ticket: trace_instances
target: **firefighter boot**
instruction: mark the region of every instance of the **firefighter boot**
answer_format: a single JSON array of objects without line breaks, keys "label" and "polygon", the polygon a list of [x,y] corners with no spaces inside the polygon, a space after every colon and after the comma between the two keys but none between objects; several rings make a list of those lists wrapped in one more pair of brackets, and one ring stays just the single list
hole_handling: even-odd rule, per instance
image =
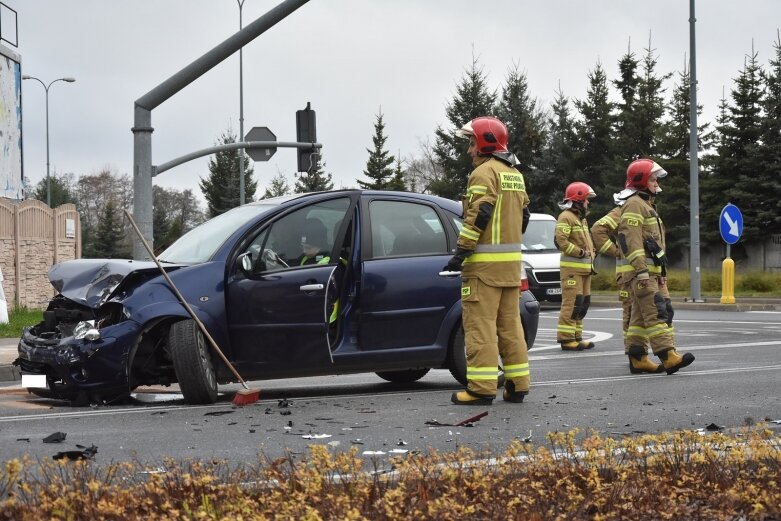
[{"label": "firefighter boot", "polygon": [[581,349],[581,350],[585,350],[594,348],[595,346],[594,342],[588,341],[582,341],[582,340],[578,342]]},{"label": "firefighter boot", "polygon": [[514,403],[522,403],[525,397],[528,393],[528,390],[516,390],[514,382],[510,380],[506,380],[504,387],[503,396],[503,400]]},{"label": "firefighter boot", "polygon": [[677,352],[675,347],[657,355],[662,360],[662,364],[667,374],[670,375],[675,373],[680,369],[689,365],[696,359],[691,353],[685,353],[682,355]]},{"label": "firefighter boot", "polygon": [[656,373],[660,373],[664,371],[664,368],[662,364],[656,364],[649,359],[645,348],[641,346],[630,346],[628,351],[630,374]]},{"label": "firefighter boot", "polygon": [[565,351],[581,351],[585,348],[579,342],[572,340],[567,341],[560,341],[561,345],[561,349]]},{"label": "firefighter boot", "polygon": [[491,405],[494,397],[490,396],[480,395],[467,389],[467,390],[454,393],[451,396],[451,400],[454,404],[461,405]]}]

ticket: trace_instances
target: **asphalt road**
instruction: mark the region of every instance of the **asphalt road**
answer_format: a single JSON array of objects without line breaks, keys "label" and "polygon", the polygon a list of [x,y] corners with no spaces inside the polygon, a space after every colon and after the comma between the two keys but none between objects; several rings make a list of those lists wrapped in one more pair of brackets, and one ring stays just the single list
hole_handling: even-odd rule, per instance
[{"label": "asphalt road", "polygon": [[[452,406],[449,395],[459,388],[447,370],[432,371],[416,384],[398,385],[388,383],[371,374],[257,382],[251,385],[262,389],[260,402],[239,409],[231,405],[230,386],[217,404],[206,406],[184,406],[174,389],[143,389],[130,404],[78,408],[33,397],[15,385],[0,386],[0,461],[25,455],[46,459],[61,451],[97,446],[96,463],[136,460],[157,469],[165,458],[221,458],[235,464],[256,462],[259,456],[304,455],[309,444],[327,444],[334,450],[346,450],[354,445],[364,457],[382,460],[410,451],[450,451],[460,446],[501,451],[515,438],[545,445],[547,432],[575,429],[617,437],[682,429],[706,429],[710,424],[730,430],[762,421],[781,432],[781,312],[717,312],[677,310],[675,320],[679,350],[692,352],[696,357],[694,364],[674,375],[630,375],[621,340],[620,308],[591,308],[585,324],[588,334],[598,345],[592,352],[564,353],[555,342],[556,309],[542,310],[538,342],[530,354],[533,388],[523,405],[506,403],[499,399],[490,407]],[[488,413],[471,427],[433,426],[426,422],[455,424],[483,412]],[[43,443],[43,438],[55,432],[65,432],[66,440],[56,444]]]}]

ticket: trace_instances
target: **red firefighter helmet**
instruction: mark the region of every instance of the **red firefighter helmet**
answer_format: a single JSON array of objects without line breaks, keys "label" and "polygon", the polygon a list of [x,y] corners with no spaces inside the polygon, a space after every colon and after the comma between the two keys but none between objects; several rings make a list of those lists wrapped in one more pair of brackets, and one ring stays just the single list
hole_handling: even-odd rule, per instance
[{"label": "red firefighter helmet", "polygon": [[468,138],[474,136],[477,143],[478,153],[488,155],[497,152],[507,152],[508,136],[508,132],[506,127],[499,119],[489,116],[481,116],[470,121],[455,133],[460,137]]},{"label": "red firefighter helmet", "polygon": [[590,186],[583,182],[573,182],[568,185],[565,190],[564,201],[569,200],[575,202],[583,202],[596,196],[596,194]]},{"label": "red firefighter helmet", "polygon": [[625,188],[633,188],[639,190],[647,190],[649,180],[653,174],[658,178],[666,177],[667,173],[662,167],[652,160],[647,159],[638,159],[629,164],[627,171],[627,176]]}]

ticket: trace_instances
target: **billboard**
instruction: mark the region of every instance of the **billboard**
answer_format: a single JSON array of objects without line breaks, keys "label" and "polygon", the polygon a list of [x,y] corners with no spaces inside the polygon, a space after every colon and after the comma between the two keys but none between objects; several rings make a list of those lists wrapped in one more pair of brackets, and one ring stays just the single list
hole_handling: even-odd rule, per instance
[{"label": "billboard", "polygon": [[15,199],[23,199],[22,143],[21,70],[20,57],[8,48],[0,44],[0,197]]}]

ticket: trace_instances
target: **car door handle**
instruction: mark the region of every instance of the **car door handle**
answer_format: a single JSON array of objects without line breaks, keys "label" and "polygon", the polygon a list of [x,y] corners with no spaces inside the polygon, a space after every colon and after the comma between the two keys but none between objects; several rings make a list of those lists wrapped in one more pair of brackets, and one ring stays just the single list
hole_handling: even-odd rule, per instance
[{"label": "car door handle", "polygon": [[308,292],[315,291],[323,290],[325,286],[321,283],[317,283],[315,284],[306,284],[299,287],[300,291]]}]

